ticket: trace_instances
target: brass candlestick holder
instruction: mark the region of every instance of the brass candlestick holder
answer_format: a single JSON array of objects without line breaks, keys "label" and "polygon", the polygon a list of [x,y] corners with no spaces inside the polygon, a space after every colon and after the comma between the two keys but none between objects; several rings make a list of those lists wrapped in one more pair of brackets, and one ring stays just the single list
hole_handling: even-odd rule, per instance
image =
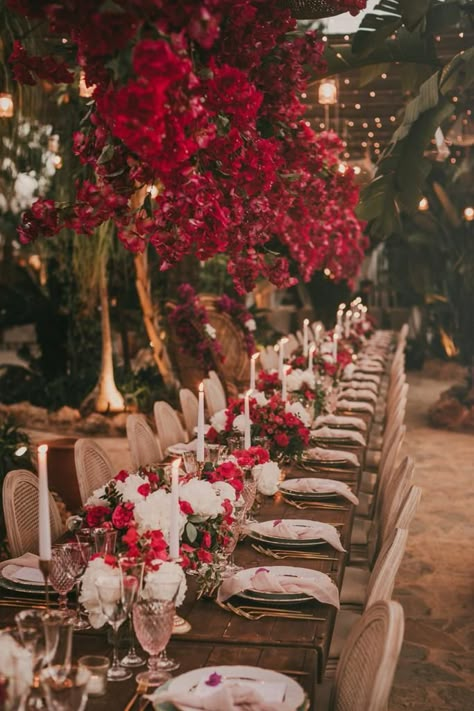
[{"label": "brass candlestick holder", "polygon": [[51,570],[51,560],[39,559],[39,568],[43,576],[45,584],[45,602],[47,610],[49,610],[50,605],[49,586],[49,582]]}]

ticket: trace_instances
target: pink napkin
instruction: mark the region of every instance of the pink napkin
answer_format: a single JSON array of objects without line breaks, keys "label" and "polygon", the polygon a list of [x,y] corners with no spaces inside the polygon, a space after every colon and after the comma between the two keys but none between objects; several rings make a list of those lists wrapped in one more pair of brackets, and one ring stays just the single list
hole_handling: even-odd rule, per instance
[{"label": "pink napkin", "polygon": [[324,461],[339,460],[344,460],[356,466],[359,466],[359,461],[356,455],[350,452],[339,450],[329,449],[318,447],[314,447],[305,450],[305,458]]},{"label": "pink napkin", "polygon": [[357,380],[351,380],[353,381],[342,382],[341,386],[343,390],[350,389],[362,390],[365,389],[370,390],[374,393],[377,393],[378,390],[375,382],[364,380],[365,381]]},{"label": "pink napkin", "polygon": [[301,593],[313,597],[323,604],[330,604],[339,609],[339,595],[337,587],[327,575],[319,571],[311,571],[311,577],[304,577],[300,575],[286,575],[280,571],[273,571],[271,566],[267,568],[251,569],[240,571],[233,576],[224,580],[218,591],[218,600],[223,601],[244,590],[249,589],[260,592],[289,593]]},{"label": "pink napkin", "polygon": [[284,520],[269,521],[254,523],[249,526],[250,530],[262,535],[269,536],[275,536],[294,540],[323,539],[333,547],[341,552],[346,550],[342,547],[338,533],[335,527],[330,524],[307,520],[307,526],[299,526],[293,521],[288,519]]},{"label": "pink napkin", "polygon": [[353,410],[365,411],[373,414],[374,408],[372,404],[365,401],[349,400],[342,398],[343,399],[338,399],[337,404],[338,408],[342,409]]},{"label": "pink napkin", "polygon": [[356,400],[367,400],[374,403],[377,399],[377,395],[373,391],[366,389],[362,389],[346,388],[342,393],[342,397],[344,398]]},{"label": "pink napkin", "polygon": [[185,692],[176,692],[165,690],[156,692],[151,698],[156,709],[156,704],[170,703],[178,709],[196,709],[196,711],[241,711],[245,708],[245,711],[294,711],[294,709],[285,702],[265,701],[256,689],[244,683],[222,683],[218,688],[214,688],[211,693],[201,694],[196,690]]},{"label": "pink napkin", "polygon": [[380,384],[380,376],[376,374],[366,373],[359,371],[355,371],[352,377],[352,380],[357,381],[370,381],[378,385]]},{"label": "pink napkin", "polygon": [[314,478],[310,477],[295,479],[290,479],[283,483],[280,487],[283,491],[291,491],[284,485],[286,484],[294,491],[300,493],[311,493],[315,494],[322,493],[335,493],[346,498],[355,505],[359,503],[358,499],[347,484],[338,480]]},{"label": "pink napkin", "polygon": [[315,427],[326,425],[330,426],[333,425],[339,426],[354,427],[364,432],[367,429],[366,424],[363,419],[355,417],[338,415],[331,414],[331,415],[318,416],[314,422]]},{"label": "pink napkin", "polygon": [[364,436],[359,432],[353,430],[341,429],[332,429],[329,427],[322,427],[311,430],[310,434],[312,438],[317,438],[317,437],[333,439],[348,439],[362,445],[366,444]]}]

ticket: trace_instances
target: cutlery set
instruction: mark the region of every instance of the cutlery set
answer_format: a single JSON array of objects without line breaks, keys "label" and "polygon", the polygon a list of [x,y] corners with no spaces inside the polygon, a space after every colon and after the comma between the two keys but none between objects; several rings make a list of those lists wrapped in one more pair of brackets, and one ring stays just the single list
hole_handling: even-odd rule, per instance
[{"label": "cutlery set", "polygon": [[252,544],[252,548],[258,552],[269,557],[279,560],[290,558],[308,559],[326,561],[331,562],[340,560],[338,557],[333,557],[318,553],[300,550],[269,548],[255,544]]},{"label": "cutlery set", "polygon": [[[131,711],[136,701],[146,693],[148,689],[148,686],[146,682],[140,681],[137,685],[136,691],[122,711]],[[144,711],[150,702],[148,699],[142,698],[139,706],[138,707],[138,711]]]},{"label": "cutlery set", "polygon": [[315,616],[309,613],[296,610],[284,610],[280,608],[276,608],[246,605],[238,606],[233,605],[229,602],[223,603],[216,601],[220,607],[237,615],[246,619],[255,621],[265,618],[280,618],[298,620],[308,620],[325,622],[325,618]]},{"label": "cutlery set", "polygon": [[284,496],[282,496],[283,501],[288,504],[298,509],[302,510],[310,508],[313,509],[328,510],[349,511],[349,506],[346,506],[338,504],[331,504],[318,501],[314,501],[304,500],[298,501],[291,499],[289,499]]}]

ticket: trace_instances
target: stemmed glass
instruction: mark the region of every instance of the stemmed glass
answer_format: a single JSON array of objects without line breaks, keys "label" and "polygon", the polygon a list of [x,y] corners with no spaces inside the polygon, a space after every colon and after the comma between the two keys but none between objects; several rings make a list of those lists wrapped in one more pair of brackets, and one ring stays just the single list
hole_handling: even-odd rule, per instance
[{"label": "stemmed glass", "polygon": [[82,615],[79,598],[81,582],[82,577],[85,571],[91,555],[91,545],[87,542],[71,542],[64,545],[69,554],[71,565],[71,569],[75,574],[76,598],[76,611],[73,624],[75,630],[80,630],[91,629],[86,617]]},{"label": "stemmed glass", "polygon": [[[137,579],[137,596],[139,595],[143,585],[144,567],[144,562],[132,557],[125,555],[119,555],[118,562],[123,575],[131,576]],[[135,667],[142,666],[147,661],[136,652],[135,641],[135,636],[132,619],[131,608],[129,611],[128,620],[130,636],[129,648],[127,654],[119,661],[123,667]]]},{"label": "stemmed glass", "polygon": [[241,494],[244,504],[245,512],[244,510],[245,523],[248,524],[254,522],[250,514],[250,512],[255,502],[257,491],[257,482],[251,470],[245,476],[243,488]]},{"label": "stemmed glass", "polygon": [[234,502],[233,521],[230,528],[231,536],[229,536],[227,544],[223,548],[223,567],[221,571],[222,577],[229,577],[243,569],[234,562],[234,553],[242,530],[246,509],[245,500],[241,497]]},{"label": "stemmed glass", "polygon": [[[177,581],[175,576],[166,576],[162,573],[160,578],[160,582],[157,586],[157,591],[159,594],[159,599],[170,601],[175,605],[180,587],[180,580]],[[159,653],[158,658],[155,662],[157,668],[164,671],[168,672],[176,670],[180,667],[180,663],[173,659],[168,657],[166,647]]]},{"label": "stemmed glass", "polygon": [[53,588],[59,595],[59,610],[66,616],[70,614],[67,602],[67,595],[74,587],[76,580],[76,576],[75,569],[67,548],[68,544],[54,545],[51,552],[51,562],[49,579]]},{"label": "stemmed glass", "polygon": [[102,612],[107,619],[113,631],[113,660],[106,677],[112,681],[121,681],[130,678],[133,674],[120,665],[118,654],[118,631],[120,627],[127,618],[138,591],[138,580],[133,576],[120,574],[119,576],[101,576],[96,581],[96,587],[99,601]]},{"label": "stemmed glass", "polygon": [[145,684],[149,687],[158,686],[170,678],[169,673],[159,667],[159,655],[166,647],[172,634],[175,605],[172,600],[150,599],[141,599],[133,605],[133,621],[136,634],[141,645],[150,656],[148,662],[148,670],[137,675],[136,682]]}]

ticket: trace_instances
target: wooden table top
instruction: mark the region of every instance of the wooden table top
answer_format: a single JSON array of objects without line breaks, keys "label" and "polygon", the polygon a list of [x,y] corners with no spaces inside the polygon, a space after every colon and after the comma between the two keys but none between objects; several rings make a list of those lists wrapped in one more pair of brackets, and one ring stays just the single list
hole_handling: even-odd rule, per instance
[{"label": "wooden table top", "polygon": [[[191,624],[191,631],[184,635],[174,636],[169,646],[169,654],[181,662],[181,673],[197,667],[221,664],[241,664],[254,665],[294,674],[294,678],[303,686],[310,699],[314,699],[314,687],[323,677],[336,614],[334,606],[320,604],[316,601],[300,605],[296,609],[310,611],[321,620],[270,618],[250,621],[221,608],[212,599],[197,599],[195,580],[188,577],[188,594],[178,613]],[[285,502],[280,492],[273,497],[265,497],[256,515],[259,521],[284,518],[295,519],[310,519],[337,525],[341,533],[341,542],[345,549],[349,549],[355,507],[343,497],[327,501],[338,508],[315,508],[299,509]],[[278,561],[255,550],[248,537],[238,545],[235,555],[236,562],[243,567],[282,565],[309,568],[327,573],[341,590],[347,553],[340,553],[327,544],[317,547],[317,552],[337,560],[287,558]],[[295,465],[286,470],[286,478],[309,476],[338,479],[348,482],[357,494],[365,452],[364,446],[350,447],[359,459],[361,466],[344,468],[325,467],[313,472]],[[90,700],[87,707],[90,711],[123,708],[136,689],[133,677],[130,681],[109,683],[106,696]],[[74,633],[74,657],[90,653],[110,655],[110,646],[107,642],[106,630]],[[22,605],[19,601],[21,594],[3,591],[0,603],[0,622],[2,626],[12,623],[14,615]],[[370,418],[362,417],[368,423],[367,438],[369,434]]]}]

